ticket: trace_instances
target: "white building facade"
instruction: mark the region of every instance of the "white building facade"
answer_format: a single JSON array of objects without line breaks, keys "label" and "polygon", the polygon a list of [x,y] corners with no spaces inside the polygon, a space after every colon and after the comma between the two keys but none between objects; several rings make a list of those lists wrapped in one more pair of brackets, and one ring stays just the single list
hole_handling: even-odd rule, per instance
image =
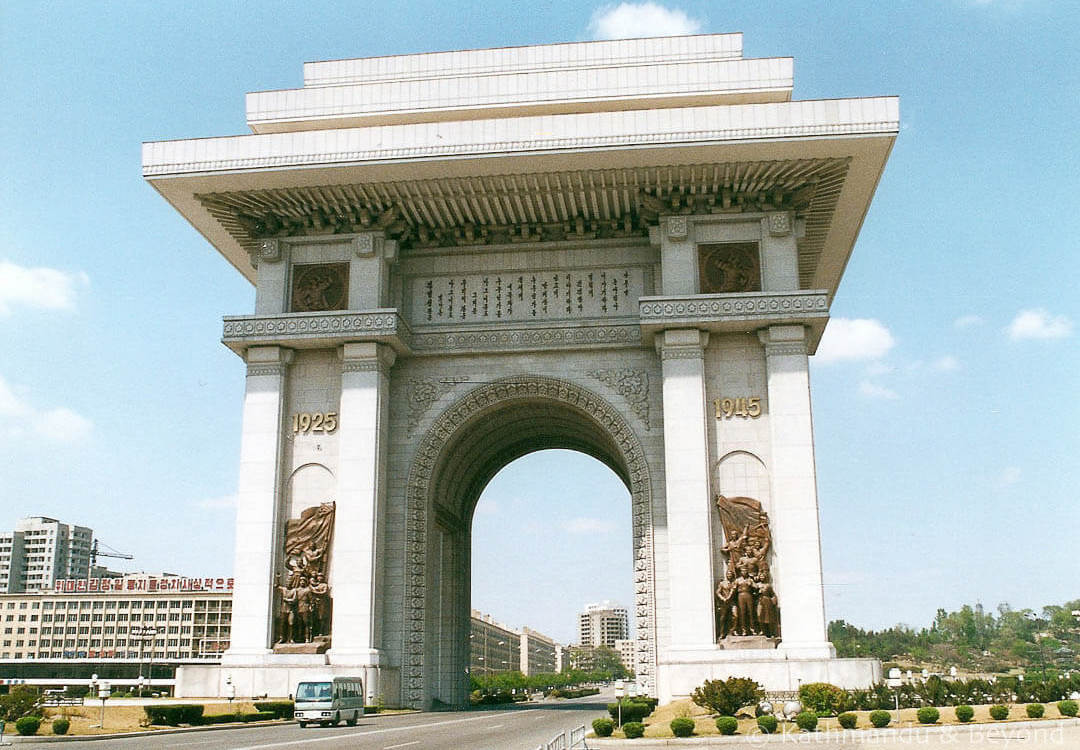
[{"label": "white building facade", "polygon": [[91,528],[64,523],[48,517],[36,516],[18,520],[12,533],[0,533],[0,593],[18,593],[51,589],[56,580],[67,578],[85,578],[89,577],[90,555],[94,534]]},{"label": "white building facade", "polygon": [[[705,679],[747,674],[776,690],[815,680],[866,686],[881,675],[872,660],[838,660],[826,638],[808,366],[898,129],[898,101],[892,97],[795,101],[791,58],[744,59],[739,33],[381,57],[305,64],[303,88],[248,95],[248,136],[144,144],[143,175],[257,290],[253,312],[225,318],[223,340],[247,366],[241,447],[233,640],[221,670],[181,670],[188,695],[222,694],[227,673],[241,694],[284,694],[308,672],[366,673],[370,699],[419,707],[466,704],[469,651],[471,518],[482,487],[506,463],[535,450],[569,447],[609,465],[629,488],[633,552],[635,673],[642,689],[664,700],[687,695]],[[308,646],[280,642],[280,619],[293,590],[280,588],[302,559],[285,537],[317,513],[333,518],[332,546],[309,553],[327,564],[333,612],[330,638]],[[734,615],[717,598],[729,580],[771,604],[763,609],[741,603]],[[722,498],[734,498],[753,511],[754,525],[725,532]],[[738,646],[729,638],[729,615],[742,622]]]},{"label": "white building facade", "polygon": [[579,614],[578,644],[582,646],[606,646],[614,649],[617,641],[629,638],[629,621],[627,609],[607,600],[603,602],[587,604],[584,611]]}]

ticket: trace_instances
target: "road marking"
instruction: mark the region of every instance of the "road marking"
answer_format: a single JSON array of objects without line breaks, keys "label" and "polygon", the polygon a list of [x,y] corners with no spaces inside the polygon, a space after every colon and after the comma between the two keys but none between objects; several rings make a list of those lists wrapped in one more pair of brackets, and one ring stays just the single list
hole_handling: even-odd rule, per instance
[{"label": "road marking", "polygon": [[495,725],[488,727],[487,728],[487,729],[492,730],[499,729],[503,727],[505,725],[501,724],[497,724],[499,725]]},{"label": "road marking", "polygon": [[[235,748],[235,750],[262,750],[270,748],[321,742],[339,742],[346,737],[364,737],[376,734],[407,731],[415,731],[435,727],[484,720],[490,720],[491,716],[477,716],[472,717],[415,725],[337,734],[330,736],[280,742]],[[531,711],[536,709],[525,709],[521,712]]]},{"label": "road marking", "polygon": [[395,745],[387,746],[382,750],[394,750],[394,748],[400,748],[419,744],[419,741],[415,741],[411,742],[403,743]]}]

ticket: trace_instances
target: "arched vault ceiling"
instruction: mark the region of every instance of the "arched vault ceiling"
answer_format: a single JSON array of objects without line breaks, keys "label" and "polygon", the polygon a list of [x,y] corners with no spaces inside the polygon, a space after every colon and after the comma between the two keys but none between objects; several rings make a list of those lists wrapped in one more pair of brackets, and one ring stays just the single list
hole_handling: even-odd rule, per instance
[{"label": "arched vault ceiling", "polygon": [[402,248],[451,247],[533,241],[646,235],[660,215],[792,210],[807,223],[805,235],[799,242],[801,284],[810,285],[849,168],[850,158],[809,159],[625,168],[330,185],[198,194],[196,198],[240,245],[252,253],[262,238],[333,234],[380,230],[400,241]]},{"label": "arched vault ceiling", "polygon": [[457,438],[446,446],[441,464],[436,471],[437,504],[465,523],[470,519],[483,489],[499,470],[517,458],[538,450],[558,448],[576,450],[594,457],[612,469],[629,488],[629,479],[618,450],[603,430],[593,423],[589,417],[564,405],[541,401],[524,401],[498,407],[478,415],[457,431]]}]

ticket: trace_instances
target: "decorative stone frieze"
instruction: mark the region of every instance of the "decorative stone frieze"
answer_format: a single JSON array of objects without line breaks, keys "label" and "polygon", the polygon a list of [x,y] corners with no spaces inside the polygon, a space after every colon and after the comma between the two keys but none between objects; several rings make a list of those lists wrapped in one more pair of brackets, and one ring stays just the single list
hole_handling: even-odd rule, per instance
[{"label": "decorative stone frieze", "polygon": [[637,324],[617,325],[584,325],[562,328],[514,328],[507,330],[504,323],[503,327],[441,333],[415,333],[410,338],[411,349],[417,354],[443,352],[476,352],[622,346],[636,346],[641,344],[640,328]]},{"label": "decorative stone frieze", "polygon": [[687,218],[683,216],[669,217],[666,221],[666,228],[668,239],[675,241],[682,241],[687,239],[689,231],[689,226]]},{"label": "decorative stone frieze", "polygon": [[786,211],[780,211],[767,214],[767,222],[769,234],[775,237],[780,237],[789,235],[792,231],[793,227],[792,216],[790,212]]},{"label": "decorative stone frieze", "polygon": [[614,369],[592,370],[588,374],[612,388],[627,401],[633,411],[641,420],[648,430],[649,425],[649,381],[648,374],[641,370],[625,369]]},{"label": "decorative stone frieze", "polygon": [[655,623],[655,586],[652,491],[645,454],[633,431],[617,410],[600,396],[571,382],[538,376],[518,376],[499,380],[473,388],[439,416],[418,445],[406,485],[405,631],[403,640],[405,700],[414,704],[423,701],[425,676],[422,658],[424,647],[426,541],[428,510],[434,470],[442,451],[458,429],[475,415],[500,403],[526,399],[554,400],[583,412],[605,431],[618,448],[626,467],[631,493],[635,580],[635,610],[637,614],[638,637],[643,645],[638,652],[635,670],[647,690],[655,691],[656,640]]},{"label": "decorative stone frieze", "polygon": [[460,381],[452,379],[422,378],[411,378],[408,383],[407,390],[408,407],[409,411],[407,434],[412,435],[419,424],[423,416],[434,403],[441,397],[452,390]]}]

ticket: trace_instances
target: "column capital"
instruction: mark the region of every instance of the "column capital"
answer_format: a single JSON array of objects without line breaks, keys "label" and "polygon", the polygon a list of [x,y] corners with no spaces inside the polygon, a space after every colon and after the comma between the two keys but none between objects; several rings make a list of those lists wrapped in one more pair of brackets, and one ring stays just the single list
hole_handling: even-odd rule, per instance
[{"label": "column capital", "polygon": [[660,332],[655,339],[655,346],[661,360],[680,359],[702,359],[704,355],[704,349],[707,345],[710,332],[697,329],[673,329]]},{"label": "column capital", "polygon": [[390,345],[374,342],[345,343],[339,351],[339,355],[342,362],[342,372],[368,372],[377,371],[385,375],[396,359],[396,354]]},{"label": "column capital", "polygon": [[275,346],[260,346],[256,347],[249,347],[245,352],[245,360],[247,364],[247,376],[259,376],[272,375],[281,376],[285,374],[288,366],[292,361],[294,353],[292,349]]},{"label": "column capital", "polygon": [[800,325],[784,325],[782,326],[772,326],[758,331],[758,338],[765,347],[766,356],[785,355],[807,355],[807,336],[805,327]]}]

